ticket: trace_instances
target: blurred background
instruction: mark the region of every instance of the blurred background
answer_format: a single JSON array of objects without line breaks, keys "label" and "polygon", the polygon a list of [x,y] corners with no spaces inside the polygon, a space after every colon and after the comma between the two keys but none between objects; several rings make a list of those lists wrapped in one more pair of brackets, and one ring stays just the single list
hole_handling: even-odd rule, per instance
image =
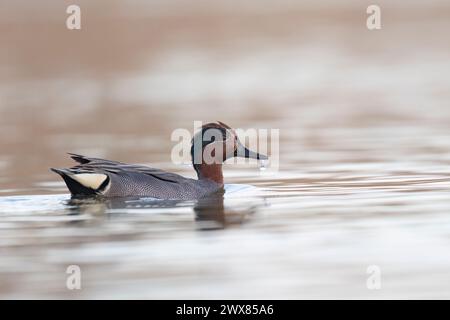
[{"label": "blurred background", "polygon": [[[10,0],[0,2],[0,197],[0,226],[4,235],[0,236],[0,297],[82,297],[195,298],[404,297],[449,297],[449,218],[450,156],[449,55],[450,3],[444,0],[422,1],[339,1],[249,0],[245,1],[117,0],[38,1]],[[280,172],[265,177],[254,168],[226,169],[227,182],[253,184],[260,188],[268,208],[259,209],[247,225],[240,219],[223,233],[197,234],[189,208],[175,217],[159,212],[131,212],[129,216],[106,221],[90,211],[68,217],[67,194],[64,183],[47,169],[72,165],[65,152],[73,152],[128,162],[143,163],[195,177],[190,166],[177,166],[170,162],[171,132],[178,127],[192,130],[193,120],[221,120],[236,128],[280,128]],[[64,288],[64,265],[81,261],[90,267],[84,289],[75,295]],[[367,265],[378,264],[389,274],[390,283],[376,294],[365,287]],[[66,29],[67,7],[74,3],[81,7],[81,30]],[[367,7],[372,4],[380,5],[382,30],[367,30]],[[248,217],[248,205],[239,217]],[[180,247],[187,253],[180,258]]]}]

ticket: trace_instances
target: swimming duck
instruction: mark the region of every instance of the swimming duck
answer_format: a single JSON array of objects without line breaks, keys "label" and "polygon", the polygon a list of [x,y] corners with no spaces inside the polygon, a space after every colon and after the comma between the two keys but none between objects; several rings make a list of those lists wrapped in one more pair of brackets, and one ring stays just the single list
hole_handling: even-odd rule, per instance
[{"label": "swimming duck", "polygon": [[77,154],[69,153],[72,159],[79,164],[69,169],[50,169],[62,177],[73,196],[133,197],[149,197],[161,199],[191,200],[198,199],[223,189],[223,180],[222,165],[225,160],[234,157],[240,157],[267,160],[267,156],[249,150],[241,143],[233,129],[222,122],[204,124],[192,139],[191,154],[193,166],[197,174],[198,179],[187,178],[180,175],[141,165],[129,164],[97,158],[92,158]]}]

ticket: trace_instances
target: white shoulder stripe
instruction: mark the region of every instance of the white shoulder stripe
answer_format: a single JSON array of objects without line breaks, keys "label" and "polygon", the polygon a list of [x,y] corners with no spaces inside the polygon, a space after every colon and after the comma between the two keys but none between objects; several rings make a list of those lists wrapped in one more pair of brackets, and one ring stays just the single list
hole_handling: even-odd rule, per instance
[{"label": "white shoulder stripe", "polygon": [[82,185],[84,186],[95,190],[98,189],[107,178],[107,174],[82,173],[84,174],[75,174],[71,176],[71,177]]}]

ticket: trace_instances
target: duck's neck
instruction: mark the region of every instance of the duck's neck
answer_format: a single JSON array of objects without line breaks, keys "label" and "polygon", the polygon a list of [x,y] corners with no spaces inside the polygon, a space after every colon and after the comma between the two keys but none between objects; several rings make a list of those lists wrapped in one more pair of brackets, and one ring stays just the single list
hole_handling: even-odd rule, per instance
[{"label": "duck's neck", "polygon": [[194,164],[194,169],[196,170],[198,177],[199,180],[209,179],[217,183],[218,184],[223,185],[223,181],[222,164],[207,164],[203,163],[201,164]]}]

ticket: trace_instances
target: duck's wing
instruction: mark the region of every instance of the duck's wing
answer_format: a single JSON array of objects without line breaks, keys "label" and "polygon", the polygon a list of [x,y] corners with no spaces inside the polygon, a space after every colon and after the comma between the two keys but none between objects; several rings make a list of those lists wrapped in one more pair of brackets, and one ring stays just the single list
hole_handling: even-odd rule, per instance
[{"label": "duck's wing", "polygon": [[69,153],[72,159],[80,164],[72,168],[76,170],[93,172],[94,173],[99,171],[113,173],[118,174],[126,172],[134,172],[149,175],[157,179],[162,180],[167,182],[178,183],[182,182],[186,180],[186,178],[177,174],[172,173],[158,169],[152,168],[147,166],[135,164],[128,164],[116,161],[109,160],[98,158],[92,158],[77,154]]}]

